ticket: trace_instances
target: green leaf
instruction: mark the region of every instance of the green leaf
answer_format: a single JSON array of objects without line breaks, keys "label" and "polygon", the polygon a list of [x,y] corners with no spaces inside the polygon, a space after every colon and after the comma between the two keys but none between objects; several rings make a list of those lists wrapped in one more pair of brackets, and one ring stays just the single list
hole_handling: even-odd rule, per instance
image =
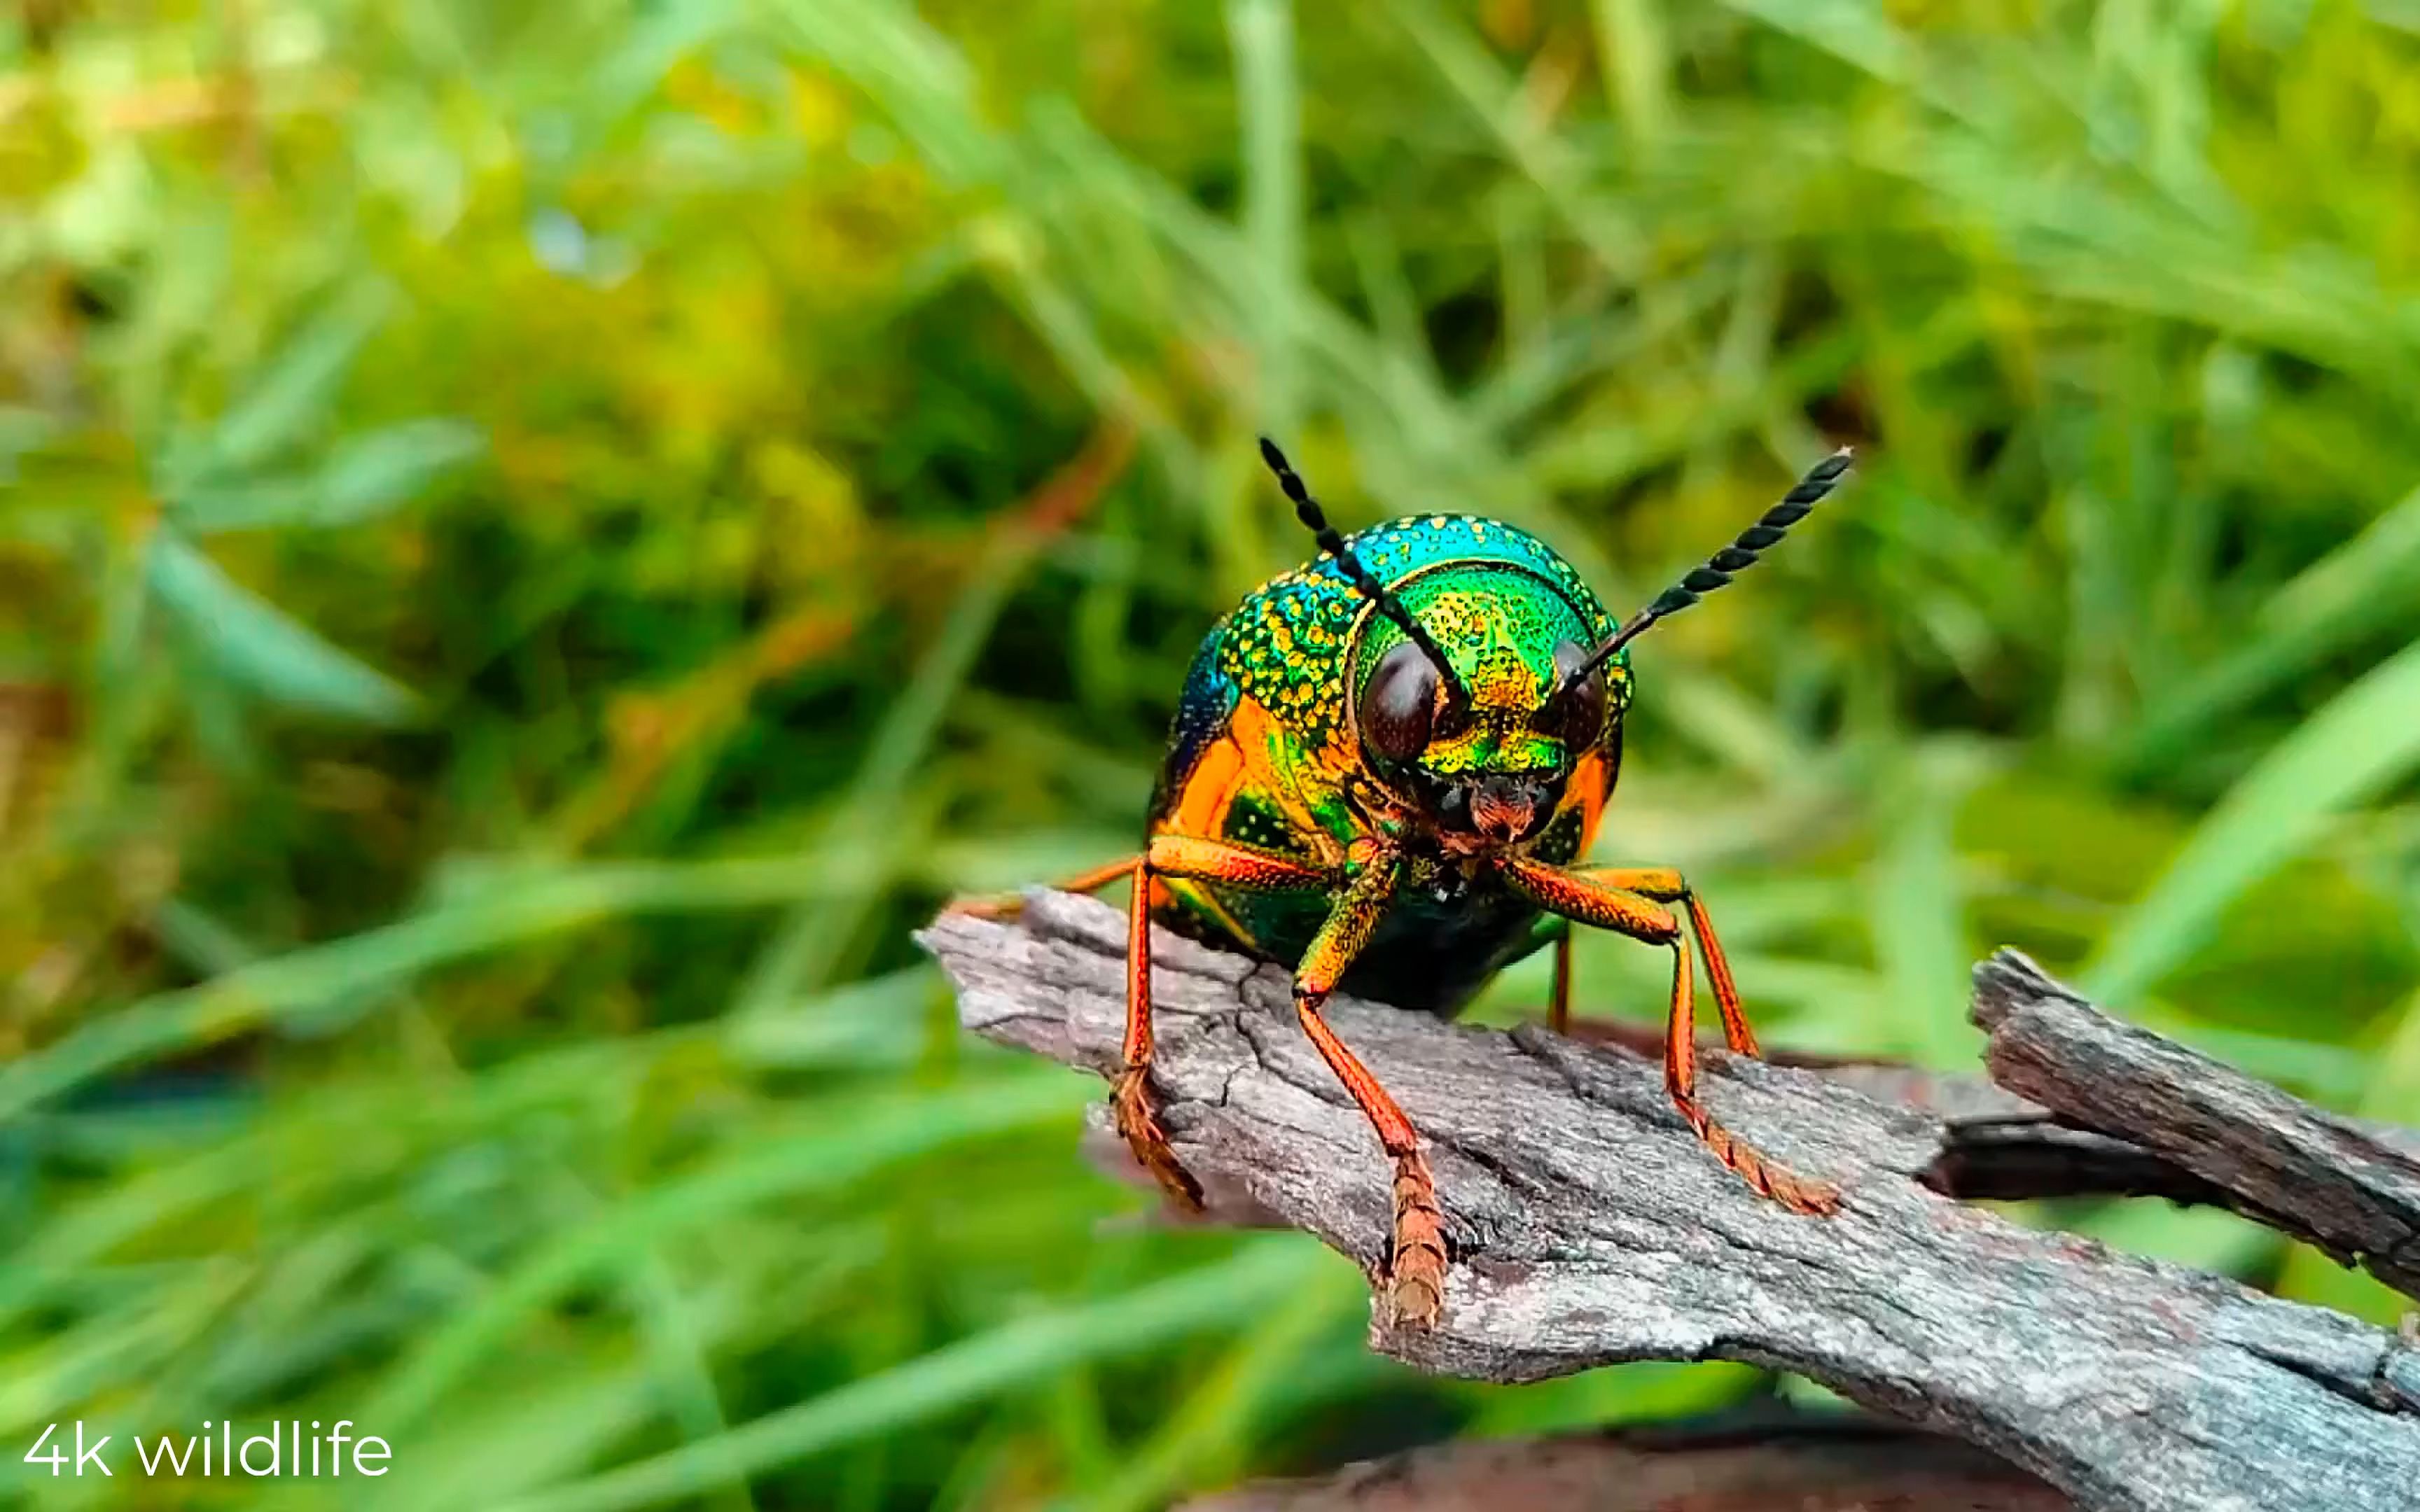
[{"label": "green leaf", "polygon": [[483,455],[487,441],[477,427],[449,418],[425,418],[384,427],[349,439],[312,475],[193,489],[171,501],[178,523],[196,534],[281,527],[338,527],[368,522],[417,499],[440,477]]},{"label": "green leaf", "polygon": [[186,480],[240,472],[301,440],[333,408],[344,378],[365,344],[385,319],[396,300],[388,285],[375,282],[360,285],[325,304],[279,354],[240,402],[227,411],[191,452],[173,455],[165,471],[172,493]]},{"label": "green leaf", "polygon": [[306,627],[230,579],[206,555],[173,531],[162,530],[153,536],[147,570],[151,592],[211,664],[229,678],[271,701],[318,713],[388,725],[407,722],[417,712],[417,698],[408,689],[333,646]]}]

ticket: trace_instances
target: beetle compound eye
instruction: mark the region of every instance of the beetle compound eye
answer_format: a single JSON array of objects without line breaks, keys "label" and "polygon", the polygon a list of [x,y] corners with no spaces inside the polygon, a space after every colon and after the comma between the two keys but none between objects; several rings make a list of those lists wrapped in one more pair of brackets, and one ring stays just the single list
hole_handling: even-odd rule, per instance
[{"label": "beetle compound eye", "polygon": [[1398,764],[1412,762],[1426,748],[1432,732],[1438,684],[1438,673],[1419,646],[1404,640],[1386,653],[1362,691],[1358,709],[1358,722],[1364,744],[1375,756]]},{"label": "beetle compound eye", "polygon": [[1594,744],[1603,733],[1607,714],[1607,689],[1604,676],[1593,672],[1572,683],[1571,675],[1588,660],[1588,650],[1568,640],[1558,644],[1554,657],[1558,691],[1542,710],[1539,722],[1544,733],[1558,735],[1574,753]]}]

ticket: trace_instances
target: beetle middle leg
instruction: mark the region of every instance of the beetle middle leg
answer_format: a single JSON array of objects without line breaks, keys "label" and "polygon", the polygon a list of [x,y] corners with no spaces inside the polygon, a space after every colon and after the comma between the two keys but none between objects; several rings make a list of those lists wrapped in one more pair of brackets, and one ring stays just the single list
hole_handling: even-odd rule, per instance
[{"label": "beetle middle leg", "polygon": [[1549,915],[1550,930],[1541,932],[1550,939],[1553,952],[1551,992],[1548,1008],[1549,1029],[1558,1036],[1569,1034],[1573,963],[1572,958],[1573,941],[1568,920]]},{"label": "beetle middle leg", "polygon": [[[1674,951],[1674,976],[1665,1054],[1667,1094],[1710,1151],[1761,1193],[1801,1213],[1824,1214],[1838,1210],[1838,1189],[1796,1175],[1737,1138],[1705,1110],[1697,1094],[1694,984],[1689,944],[1675,915],[1659,901],[1621,886],[1618,879],[1643,880],[1652,887],[1672,887],[1686,894],[1678,873],[1668,871],[1568,871],[1527,858],[1506,856],[1497,863],[1506,881],[1518,894],[1552,913],[1648,943],[1668,946]],[[1712,945],[1709,973],[1715,980],[1718,1002],[1724,1003],[1727,1037],[1735,1019],[1743,1035],[1746,1027],[1729,972],[1693,894],[1687,902],[1702,944]],[[1732,1047],[1754,1053],[1753,1037],[1744,1046],[1733,1037]]]}]

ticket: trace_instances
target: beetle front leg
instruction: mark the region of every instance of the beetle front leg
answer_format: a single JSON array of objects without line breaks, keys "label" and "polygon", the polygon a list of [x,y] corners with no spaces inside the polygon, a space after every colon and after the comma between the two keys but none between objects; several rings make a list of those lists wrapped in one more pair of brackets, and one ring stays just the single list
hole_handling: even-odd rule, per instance
[{"label": "beetle front leg", "polygon": [[1199,880],[1260,890],[1325,889],[1334,881],[1326,871],[1270,854],[1187,836],[1153,836],[1144,856],[1127,866],[1134,872],[1134,887],[1129,903],[1125,1023],[1120,1072],[1112,1078],[1111,1103],[1117,1128],[1140,1164],[1152,1173],[1171,1197],[1192,1211],[1203,1207],[1201,1186],[1176,1157],[1156,1116],[1157,1104],[1148,1081],[1155,1042],[1151,998],[1150,896],[1155,878]]},{"label": "beetle front leg", "polygon": [[1518,894],[1549,912],[1674,950],[1674,972],[1665,1055],[1665,1080],[1671,1102],[1713,1154],[1759,1191],[1798,1212],[1820,1215],[1837,1211],[1840,1199],[1837,1187],[1801,1178],[1740,1140],[1708,1114],[1697,1096],[1694,989],[1689,945],[1674,914],[1656,901],[1610,884],[1603,874],[1568,871],[1523,857],[1504,857],[1497,862],[1501,876]]},{"label": "beetle front leg", "polygon": [[1326,1024],[1321,1011],[1347,966],[1368,943],[1384,915],[1396,881],[1397,860],[1388,856],[1371,862],[1352,879],[1306,950],[1295,975],[1293,996],[1301,1026],[1370,1121],[1384,1149],[1394,1160],[1393,1223],[1387,1276],[1388,1307],[1396,1319],[1418,1326],[1433,1325],[1441,1312],[1447,1260],[1442,1217],[1432,1173],[1419,1149],[1417,1131],[1386,1089]]}]

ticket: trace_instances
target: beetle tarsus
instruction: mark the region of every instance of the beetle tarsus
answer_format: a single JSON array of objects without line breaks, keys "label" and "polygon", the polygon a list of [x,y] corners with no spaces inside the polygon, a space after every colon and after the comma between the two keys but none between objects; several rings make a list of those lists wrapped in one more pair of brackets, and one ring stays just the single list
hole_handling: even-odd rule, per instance
[{"label": "beetle tarsus", "polygon": [[1118,1132],[1125,1138],[1138,1162],[1153,1174],[1169,1196],[1189,1211],[1203,1211],[1203,1195],[1200,1184],[1178,1160],[1156,1119],[1156,1102],[1149,1087],[1147,1067],[1130,1065],[1114,1078],[1110,1101]]},{"label": "beetle tarsus", "polygon": [[966,917],[993,921],[1007,921],[1018,918],[1023,913],[1025,901],[1022,895],[968,896],[952,899],[942,909],[944,917]]},{"label": "beetle tarsus", "polygon": [[1715,1120],[1695,1100],[1675,1100],[1677,1108],[1712,1154],[1761,1195],[1802,1215],[1827,1216],[1838,1211],[1842,1199],[1838,1186],[1800,1176],[1745,1143]]},{"label": "beetle tarsus", "polygon": [[1422,1328],[1434,1326],[1440,1317],[1447,1262],[1442,1216],[1426,1160],[1417,1151],[1396,1157],[1393,1187],[1394,1219],[1387,1296],[1395,1323]]}]

